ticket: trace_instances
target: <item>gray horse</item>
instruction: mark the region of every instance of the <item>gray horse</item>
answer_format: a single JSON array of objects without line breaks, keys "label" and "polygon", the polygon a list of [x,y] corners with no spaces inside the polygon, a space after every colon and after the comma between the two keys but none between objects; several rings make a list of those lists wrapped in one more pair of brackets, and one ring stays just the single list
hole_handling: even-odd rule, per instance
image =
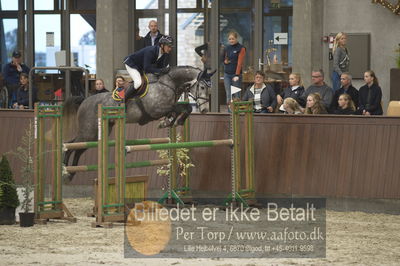
[{"label": "gray horse", "polygon": [[[210,74],[197,68],[186,66],[172,67],[168,73],[158,78],[153,75],[149,75],[149,83],[148,93],[142,98],[129,99],[126,103],[126,107],[127,123],[139,123],[141,126],[155,120],[165,117],[163,121],[160,122],[159,127],[166,127],[174,125],[182,125],[193,109],[189,104],[176,104],[181,95],[186,92],[195,100],[201,113],[208,112],[208,107],[210,84],[210,78],[215,72]],[[99,103],[105,106],[116,106],[119,104],[112,99],[111,93],[101,93],[89,97],[85,99],[74,97],[69,98],[64,105],[64,121],[74,121],[77,114],[78,130],[76,135],[69,143],[79,142],[96,141],[98,132],[97,123],[97,107]],[[64,163],[67,167],[71,154],[75,152],[72,165],[77,166],[80,157],[87,149],[81,149],[73,151],[68,150],[65,154],[64,159]],[[69,175],[69,179],[72,180],[74,173]],[[110,123],[110,134],[113,125]]]}]

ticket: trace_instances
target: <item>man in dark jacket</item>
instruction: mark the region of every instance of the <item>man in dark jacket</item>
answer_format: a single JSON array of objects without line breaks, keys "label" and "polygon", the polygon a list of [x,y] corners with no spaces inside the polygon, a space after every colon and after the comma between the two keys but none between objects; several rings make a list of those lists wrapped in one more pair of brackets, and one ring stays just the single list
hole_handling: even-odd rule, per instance
[{"label": "man in dark jacket", "polygon": [[169,36],[161,36],[158,46],[152,46],[146,47],[130,55],[125,58],[124,63],[128,72],[131,77],[133,82],[126,91],[124,98],[127,99],[132,97],[136,95],[137,90],[142,84],[142,80],[141,75],[144,73],[150,73],[158,75],[168,73],[169,69],[169,54],[172,50],[173,42],[172,38]]},{"label": "man in dark jacket", "polygon": [[336,110],[338,107],[338,100],[341,94],[348,94],[351,98],[354,103],[356,109],[358,108],[359,104],[359,94],[358,90],[354,87],[352,85],[352,77],[350,73],[344,72],[341,76],[341,88],[335,92],[332,103],[331,107],[331,111]]},{"label": "man in dark jacket", "polygon": [[163,36],[158,29],[157,21],[153,20],[152,19],[149,23],[149,30],[150,30],[144,38],[144,47],[151,46],[156,46],[158,43],[161,37]]},{"label": "man in dark jacket", "polygon": [[265,74],[261,71],[257,71],[255,75],[255,83],[246,90],[242,98],[243,101],[247,101],[252,100],[254,104],[254,112],[259,113],[271,113],[275,110],[277,103],[276,97],[276,93],[270,85],[265,85],[264,82]]},{"label": "man in dark jacket", "polygon": [[20,52],[18,51],[14,51],[12,55],[12,61],[4,66],[3,73],[4,78],[6,87],[7,87],[10,107],[11,107],[12,100],[13,96],[16,97],[16,94],[19,87],[20,78],[20,74],[23,73],[29,74],[30,69],[24,64],[22,62],[22,56]]}]

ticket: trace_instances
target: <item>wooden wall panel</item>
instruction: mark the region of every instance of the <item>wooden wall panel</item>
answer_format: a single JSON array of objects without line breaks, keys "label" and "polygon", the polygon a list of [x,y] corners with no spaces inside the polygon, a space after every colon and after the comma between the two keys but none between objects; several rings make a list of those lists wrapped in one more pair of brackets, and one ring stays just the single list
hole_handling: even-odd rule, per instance
[{"label": "wooden wall panel", "polygon": [[[258,193],[271,194],[366,198],[400,198],[400,162],[400,118],[392,117],[348,117],[326,116],[255,115],[255,163],[256,189]],[[230,191],[231,183],[230,149],[226,147],[192,149],[191,154],[195,166],[191,173],[191,185],[194,190]],[[0,110],[0,154],[16,148],[26,126],[34,114],[30,111],[18,111]],[[229,114],[213,114],[201,115],[193,114],[191,118],[191,140],[196,141],[201,140],[224,139],[229,138]],[[127,125],[126,132],[128,139],[159,137],[167,137],[167,130],[157,128],[157,121],[145,126]],[[126,170],[128,175],[141,174],[150,175],[149,188],[161,188],[167,180],[156,175],[156,167]],[[151,160],[159,158],[155,151],[133,153],[127,156],[127,161]],[[92,183],[97,173],[78,173],[71,184],[87,185]],[[80,164],[97,164],[97,153],[94,149],[86,152],[82,157]],[[16,174],[20,165],[16,159],[10,158],[13,169]],[[244,160],[244,149],[241,158]]]}]

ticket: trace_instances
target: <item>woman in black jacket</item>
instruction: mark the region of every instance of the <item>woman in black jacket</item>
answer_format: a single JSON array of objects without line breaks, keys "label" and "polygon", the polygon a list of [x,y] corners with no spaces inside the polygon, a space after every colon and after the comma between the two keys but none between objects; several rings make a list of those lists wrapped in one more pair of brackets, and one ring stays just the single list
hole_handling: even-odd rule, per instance
[{"label": "woman in black jacket", "polygon": [[285,88],[283,92],[279,95],[277,95],[277,101],[279,105],[282,105],[284,100],[287,98],[292,98],[296,100],[296,101],[300,103],[300,97],[304,92],[305,90],[302,83],[301,77],[299,73],[291,73],[289,76],[289,87]]},{"label": "woman in black jacket", "polygon": [[364,72],[364,81],[367,83],[359,89],[359,107],[356,114],[369,115],[382,115],[383,113],[381,104],[382,96],[382,91],[379,85],[378,80],[375,74],[372,70]]},{"label": "woman in black jacket", "polygon": [[252,100],[254,105],[254,112],[259,113],[270,113],[274,112],[276,105],[276,95],[273,89],[269,84],[265,85],[264,82],[265,74],[261,71],[257,71],[255,75],[255,83],[246,90],[242,98],[243,101],[247,101]]},{"label": "woman in black jacket", "polygon": [[341,115],[351,115],[355,113],[355,106],[353,101],[352,100],[350,95],[348,94],[341,94],[339,97],[338,102],[338,106],[333,112],[334,114]]}]

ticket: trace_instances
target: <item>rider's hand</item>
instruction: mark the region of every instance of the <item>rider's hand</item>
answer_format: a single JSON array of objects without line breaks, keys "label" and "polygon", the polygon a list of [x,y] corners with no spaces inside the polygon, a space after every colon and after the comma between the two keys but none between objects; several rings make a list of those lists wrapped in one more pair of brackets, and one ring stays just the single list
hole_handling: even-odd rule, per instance
[{"label": "rider's hand", "polygon": [[160,75],[163,74],[167,74],[169,72],[170,68],[171,67],[167,67],[160,69],[159,75],[160,73]]},{"label": "rider's hand", "polygon": [[236,76],[232,78],[232,81],[236,82],[240,79],[238,78],[240,77]]}]

